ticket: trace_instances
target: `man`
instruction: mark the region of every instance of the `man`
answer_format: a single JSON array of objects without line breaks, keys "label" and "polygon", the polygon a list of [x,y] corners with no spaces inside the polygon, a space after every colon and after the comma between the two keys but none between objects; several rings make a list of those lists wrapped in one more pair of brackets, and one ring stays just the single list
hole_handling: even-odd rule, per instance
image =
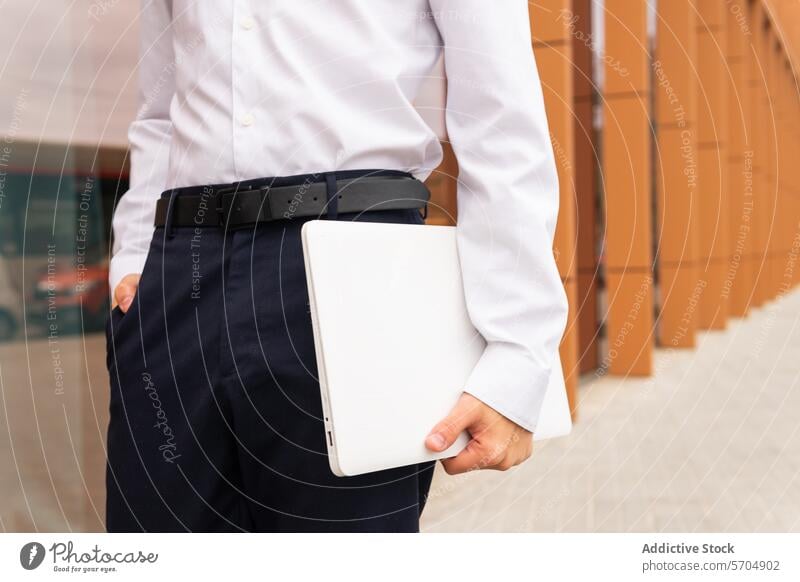
[{"label": "man", "polygon": [[[551,251],[558,201],[556,173],[532,50],[526,1],[444,0],[259,0],[228,2],[144,0],[141,12],[140,110],[129,131],[132,154],[131,189],[120,199],[114,218],[115,243],[110,276],[115,303],[109,325],[108,363],[112,384],[109,436],[107,528],[112,531],[416,531],[433,470],[430,463],[347,478],[335,477],[328,468],[299,233],[303,222],[312,218],[418,223],[425,200],[418,186],[441,161],[440,143],[412,106],[417,91],[443,51],[448,82],[446,126],[459,162],[458,244],[469,315],[488,345],[451,414],[431,431],[425,446],[442,451],[466,428],[473,438],[464,451],[443,463],[449,474],[484,468],[508,469],[529,457],[538,413],[566,316],[565,298]],[[355,203],[348,193],[355,183],[369,193],[368,202]]]}]

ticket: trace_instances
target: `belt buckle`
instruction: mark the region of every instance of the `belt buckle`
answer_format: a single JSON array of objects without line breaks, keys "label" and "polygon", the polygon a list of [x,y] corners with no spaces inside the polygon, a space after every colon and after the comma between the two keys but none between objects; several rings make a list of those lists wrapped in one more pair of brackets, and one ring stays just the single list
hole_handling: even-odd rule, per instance
[{"label": "belt buckle", "polygon": [[226,204],[226,198],[229,198],[227,195],[233,193],[234,196],[230,197],[231,201],[235,197],[235,193],[238,191],[238,186],[236,187],[230,187],[219,190],[216,193],[217,197],[216,212],[219,226],[226,226],[232,203]]},{"label": "belt buckle", "polygon": [[[253,188],[252,186],[244,188],[236,186],[219,190],[216,210],[220,226],[235,226],[253,222],[257,222],[265,219],[271,219],[271,210],[269,203],[266,199],[269,192],[269,187]],[[236,211],[248,210],[248,208],[252,208],[251,201],[247,200],[242,204],[241,198],[237,200],[238,195],[252,192],[257,192],[259,197],[258,201],[259,211],[253,220],[242,220],[230,222],[231,210],[235,208]]]},{"label": "belt buckle", "polygon": [[219,225],[224,227],[231,226],[236,226],[237,223],[229,224],[230,215],[238,194],[248,192],[253,188],[249,187],[244,188],[237,186],[232,186],[218,191],[218,197],[216,210],[218,218]]}]

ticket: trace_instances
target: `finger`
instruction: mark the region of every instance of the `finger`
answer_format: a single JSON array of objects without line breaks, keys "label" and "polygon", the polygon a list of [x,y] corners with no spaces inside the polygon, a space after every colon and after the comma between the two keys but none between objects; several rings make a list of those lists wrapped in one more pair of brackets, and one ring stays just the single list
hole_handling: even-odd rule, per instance
[{"label": "finger", "polygon": [[486,468],[499,471],[506,471],[515,466],[520,464],[521,460],[517,459],[515,461],[515,457],[509,454],[506,455],[506,456],[498,460],[493,464]]},{"label": "finger", "polygon": [[463,451],[456,456],[442,461],[443,466],[446,472],[452,475],[459,474],[474,470],[483,469],[494,465],[496,461],[491,454],[479,441],[473,439],[468,444]]},{"label": "finger", "polygon": [[135,296],[138,286],[138,277],[128,276],[123,279],[116,287],[114,295],[115,302],[119,305],[120,309],[123,313],[127,312]]},{"label": "finger", "polygon": [[117,303],[123,313],[127,312],[133,300],[135,293],[135,289],[128,285],[119,285],[115,296]]},{"label": "finger", "polygon": [[521,443],[510,447],[494,459],[491,465],[487,466],[486,468],[500,471],[504,471],[521,464],[527,460],[531,456],[532,450],[532,445],[529,441],[528,443]]},{"label": "finger", "polygon": [[476,406],[467,399],[462,396],[457,403],[445,419],[439,422],[431,431],[425,441],[426,446],[429,450],[436,451],[442,451],[451,446],[462,432],[467,429],[474,420],[478,410]]},{"label": "finger", "polygon": [[489,469],[506,470],[520,462],[518,446],[513,444],[513,438],[502,437],[496,435],[485,435],[471,440],[467,448],[455,457],[444,462],[446,471],[452,474],[481,469]]}]

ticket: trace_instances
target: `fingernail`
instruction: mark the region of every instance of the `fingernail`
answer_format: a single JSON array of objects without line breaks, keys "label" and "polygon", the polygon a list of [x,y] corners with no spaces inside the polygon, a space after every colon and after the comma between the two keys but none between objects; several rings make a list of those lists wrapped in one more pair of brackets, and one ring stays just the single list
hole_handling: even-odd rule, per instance
[{"label": "fingernail", "polygon": [[132,302],[133,297],[124,297],[120,302],[120,308],[123,312],[127,312],[128,308],[129,308]]},{"label": "fingernail", "polygon": [[430,448],[439,451],[443,450],[446,446],[446,442],[442,435],[438,433],[434,433],[427,437],[426,441]]}]

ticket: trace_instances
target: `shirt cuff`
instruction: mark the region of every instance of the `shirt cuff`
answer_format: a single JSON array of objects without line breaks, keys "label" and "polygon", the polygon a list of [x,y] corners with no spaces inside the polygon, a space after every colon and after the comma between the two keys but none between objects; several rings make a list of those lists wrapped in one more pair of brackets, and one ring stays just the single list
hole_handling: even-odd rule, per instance
[{"label": "shirt cuff", "polygon": [[478,363],[469,376],[464,391],[474,396],[510,420],[532,433],[537,424],[547,388],[551,370],[536,364],[519,346],[497,342],[488,344]]},{"label": "shirt cuff", "polygon": [[126,275],[133,274],[141,274],[147,257],[147,253],[136,253],[119,251],[112,257],[109,268],[109,276],[110,294],[112,298],[115,288]]}]

